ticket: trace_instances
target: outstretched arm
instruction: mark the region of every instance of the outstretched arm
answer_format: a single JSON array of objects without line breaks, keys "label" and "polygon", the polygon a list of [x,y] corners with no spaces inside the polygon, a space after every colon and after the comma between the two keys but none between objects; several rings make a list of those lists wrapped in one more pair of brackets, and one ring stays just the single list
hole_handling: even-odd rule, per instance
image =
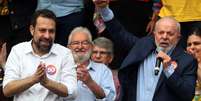
[{"label": "outstretched arm", "polygon": [[154,33],[153,32],[156,21],[159,19],[158,15],[162,6],[162,2],[159,0],[153,0],[153,4],[152,8],[153,12],[152,16],[146,28],[146,32],[148,32],[150,34]]},{"label": "outstretched arm", "polygon": [[126,31],[122,25],[114,18],[114,15],[112,11],[108,6],[109,4],[108,5],[108,0],[97,0],[100,2],[94,2],[98,9],[106,25],[107,31],[108,29],[108,35],[109,33],[112,38],[112,40],[117,46],[118,44],[118,47],[124,50],[126,50],[125,52],[127,53],[132,47],[138,39],[137,37],[130,33]]}]

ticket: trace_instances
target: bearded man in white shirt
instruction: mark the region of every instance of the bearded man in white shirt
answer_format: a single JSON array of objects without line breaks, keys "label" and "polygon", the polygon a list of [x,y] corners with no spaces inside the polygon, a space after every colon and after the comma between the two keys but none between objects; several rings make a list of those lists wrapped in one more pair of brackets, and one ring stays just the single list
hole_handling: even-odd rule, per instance
[{"label": "bearded man in white shirt", "polygon": [[64,97],[73,98],[76,96],[77,86],[77,81],[76,74],[75,65],[72,54],[70,50],[58,44],[53,43],[55,39],[56,25],[56,17],[54,13],[48,10],[37,10],[33,16],[30,27],[30,31],[33,37],[31,41],[21,43],[13,47],[8,57],[5,67],[5,74],[3,84],[3,92],[5,96],[14,96],[14,101],[61,101]]}]

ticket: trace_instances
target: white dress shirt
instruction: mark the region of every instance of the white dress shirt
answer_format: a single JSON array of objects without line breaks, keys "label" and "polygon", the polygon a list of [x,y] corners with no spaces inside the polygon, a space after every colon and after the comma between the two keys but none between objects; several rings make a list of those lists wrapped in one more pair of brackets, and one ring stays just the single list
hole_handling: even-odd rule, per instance
[{"label": "white dress shirt", "polygon": [[[53,44],[51,49],[50,52],[42,56],[37,56],[39,55],[34,54],[33,49],[31,45],[31,41],[27,42],[24,42],[17,45],[13,47],[8,57],[5,67],[5,74],[3,83],[3,87],[10,82],[14,80],[19,80],[25,78],[34,74],[37,69],[38,65],[42,62],[46,64],[46,74],[48,78],[57,82],[59,82],[63,84],[67,87],[68,95],[69,98],[73,98],[76,96],[77,90],[77,85],[76,68],[71,51],[68,49],[58,44]],[[39,82],[28,89],[22,92],[15,95],[14,97],[14,101],[61,101],[63,97],[60,97],[56,94],[43,87]]]}]

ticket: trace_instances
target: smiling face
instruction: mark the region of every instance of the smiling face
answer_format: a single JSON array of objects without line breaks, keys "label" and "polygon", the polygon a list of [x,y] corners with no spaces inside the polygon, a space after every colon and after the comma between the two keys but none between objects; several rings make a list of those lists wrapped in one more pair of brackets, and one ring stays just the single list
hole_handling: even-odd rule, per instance
[{"label": "smiling face", "polygon": [[42,17],[38,17],[36,21],[36,23],[35,27],[31,26],[30,27],[30,31],[33,37],[33,39],[32,43],[34,51],[39,54],[44,54],[49,52],[51,48],[55,38],[56,24],[54,20],[48,18]]},{"label": "smiling face", "polygon": [[78,32],[74,33],[71,37],[71,41],[68,46],[72,51],[76,62],[78,63],[82,63],[90,59],[90,58],[92,51],[92,43],[90,41],[88,34],[87,34],[83,32]]},{"label": "smiling face", "polygon": [[180,33],[177,22],[176,21],[169,18],[163,18],[159,21],[158,21],[155,27],[154,35],[155,37],[155,41],[156,45],[163,48],[165,50],[163,51],[167,51],[169,50],[176,45],[180,38]]},{"label": "smiling face", "polygon": [[189,36],[187,42],[187,51],[188,53],[193,55],[195,58],[195,54],[199,52],[200,50],[201,52],[201,37],[197,35],[193,34]]}]

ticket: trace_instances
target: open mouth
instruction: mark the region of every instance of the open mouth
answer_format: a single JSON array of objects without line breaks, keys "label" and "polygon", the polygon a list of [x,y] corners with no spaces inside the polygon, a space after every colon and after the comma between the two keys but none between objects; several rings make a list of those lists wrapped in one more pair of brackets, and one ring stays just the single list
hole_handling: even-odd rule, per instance
[{"label": "open mouth", "polygon": [[168,47],[169,45],[169,44],[165,42],[161,42],[160,45],[162,47]]},{"label": "open mouth", "polygon": [[43,46],[49,46],[50,44],[50,43],[46,41],[42,41],[39,43]]},{"label": "open mouth", "polygon": [[87,53],[83,51],[75,51],[75,53],[79,55],[83,55]]}]

